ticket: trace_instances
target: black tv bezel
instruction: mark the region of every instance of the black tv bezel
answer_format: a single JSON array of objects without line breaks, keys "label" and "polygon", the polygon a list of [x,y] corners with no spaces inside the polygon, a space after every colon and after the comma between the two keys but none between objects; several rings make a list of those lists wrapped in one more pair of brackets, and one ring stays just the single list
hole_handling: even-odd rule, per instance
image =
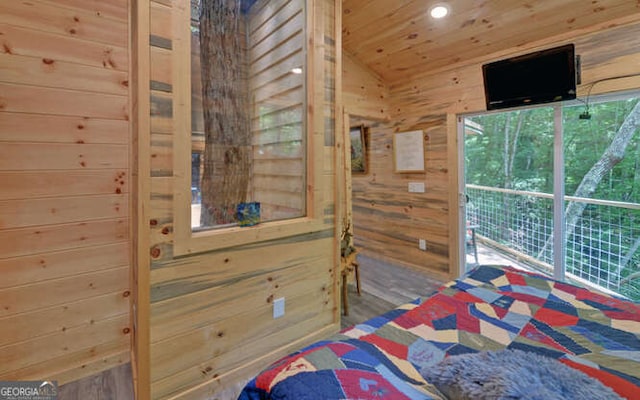
[{"label": "black tv bezel", "polygon": [[[578,83],[578,73],[577,58],[575,54],[575,47],[573,43],[564,45],[538,51],[485,64],[482,67],[483,80],[484,86],[486,109],[489,110],[501,109],[532,105],[549,103],[559,101],[572,100],[576,98],[576,87]],[[491,74],[497,69],[503,69],[509,65],[518,66],[528,62],[544,63],[544,58],[556,57],[560,54],[566,57],[565,69],[560,72],[571,78],[564,81],[567,82],[567,88],[559,88],[551,92],[532,92],[526,96],[515,97],[506,97],[502,99],[497,99],[491,98],[490,88],[495,84],[495,78]],[[489,82],[490,78],[494,80]]]}]

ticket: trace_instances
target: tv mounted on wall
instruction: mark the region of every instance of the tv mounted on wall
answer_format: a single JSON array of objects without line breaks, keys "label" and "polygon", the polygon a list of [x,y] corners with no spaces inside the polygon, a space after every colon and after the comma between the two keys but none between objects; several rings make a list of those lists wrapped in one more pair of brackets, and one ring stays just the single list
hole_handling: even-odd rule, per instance
[{"label": "tv mounted on wall", "polygon": [[483,73],[486,103],[487,110],[506,108],[568,100],[576,98],[576,87],[579,68],[576,64],[575,48],[573,44],[561,46],[494,62],[483,65]]}]

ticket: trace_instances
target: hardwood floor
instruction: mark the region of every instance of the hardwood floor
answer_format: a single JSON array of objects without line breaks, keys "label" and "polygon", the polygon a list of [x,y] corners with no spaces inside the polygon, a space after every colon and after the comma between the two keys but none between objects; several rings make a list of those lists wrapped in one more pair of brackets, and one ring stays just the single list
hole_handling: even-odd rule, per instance
[{"label": "hardwood floor", "polygon": [[77,381],[66,384],[59,387],[58,400],[134,400],[131,365],[127,363],[95,375],[84,378]]},{"label": "hardwood floor", "polygon": [[416,270],[392,264],[359,254],[357,258],[360,266],[360,273],[362,289],[362,296],[357,295],[354,285],[349,285],[349,316],[342,316],[341,326],[344,328],[363,322],[403,304],[414,300],[419,297],[426,297],[436,291],[444,282],[433,278],[427,274]]},{"label": "hardwood floor", "polygon": [[341,322],[341,328],[343,329],[365,321],[373,317],[384,313],[395,308],[398,304],[391,303],[373,295],[363,290],[361,296],[358,296],[354,285],[349,285],[348,291],[349,299],[349,316],[342,315]]}]

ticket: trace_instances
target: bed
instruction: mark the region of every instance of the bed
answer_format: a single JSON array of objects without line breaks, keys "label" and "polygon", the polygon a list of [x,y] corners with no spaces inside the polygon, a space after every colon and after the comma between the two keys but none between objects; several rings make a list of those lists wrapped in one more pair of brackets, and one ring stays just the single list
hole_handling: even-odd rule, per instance
[{"label": "bed", "polygon": [[613,390],[622,398],[640,399],[640,304],[551,279],[545,276],[505,266],[478,266],[460,278],[441,287],[431,296],[419,299],[365,322],[346,329],[327,340],[315,343],[276,362],[249,382],[240,395],[239,400],[328,399],[447,399],[446,395],[424,377],[426,372],[453,356],[483,353],[508,349],[541,355],[581,373]]}]

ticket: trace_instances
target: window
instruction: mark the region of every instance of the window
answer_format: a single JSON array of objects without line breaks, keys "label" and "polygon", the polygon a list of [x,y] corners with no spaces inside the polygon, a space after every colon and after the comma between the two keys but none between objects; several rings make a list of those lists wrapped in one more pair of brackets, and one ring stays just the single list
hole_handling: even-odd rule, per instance
[{"label": "window", "polygon": [[225,227],[237,223],[237,209],[240,204],[251,202],[260,202],[260,221],[271,221],[305,216],[305,166],[304,3],[299,0],[290,1],[288,6],[283,8],[270,5],[265,1],[230,0],[226,1],[192,0],[191,19],[191,101],[193,170],[191,186],[196,194],[192,209],[193,230]]},{"label": "window", "polygon": [[[191,0],[190,15],[183,16],[189,30],[183,34],[189,39],[175,43],[176,63],[175,79],[185,81],[179,70],[188,71],[191,93],[183,93],[183,85],[175,85],[174,118],[189,134],[175,137],[174,174],[177,180],[174,202],[176,240],[175,249],[178,254],[200,251],[307,231],[319,223],[309,191],[317,176],[310,175],[307,166],[312,160],[308,157],[314,145],[308,122],[312,120],[307,107],[308,98],[309,62],[312,58],[306,51],[307,35],[306,0],[275,2],[264,0]],[[259,210],[259,224],[250,229],[240,227],[239,210],[248,205],[254,210]],[[190,110],[179,108],[183,101],[190,106]]]},{"label": "window", "polygon": [[[636,300],[640,300],[640,286],[638,268],[640,260],[640,177],[640,139],[637,121],[640,114],[640,98],[637,92],[591,98],[586,105],[575,101],[547,106],[469,116],[465,124],[465,163],[466,193],[470,199],[466,207],[467,221],[484,244],[494,246],[487,253],[515,257],[528,266],[554,272],[562,276],[565,270],[569,279],[585,281]],[[497,262],[481,259],[480,263]]]}]

